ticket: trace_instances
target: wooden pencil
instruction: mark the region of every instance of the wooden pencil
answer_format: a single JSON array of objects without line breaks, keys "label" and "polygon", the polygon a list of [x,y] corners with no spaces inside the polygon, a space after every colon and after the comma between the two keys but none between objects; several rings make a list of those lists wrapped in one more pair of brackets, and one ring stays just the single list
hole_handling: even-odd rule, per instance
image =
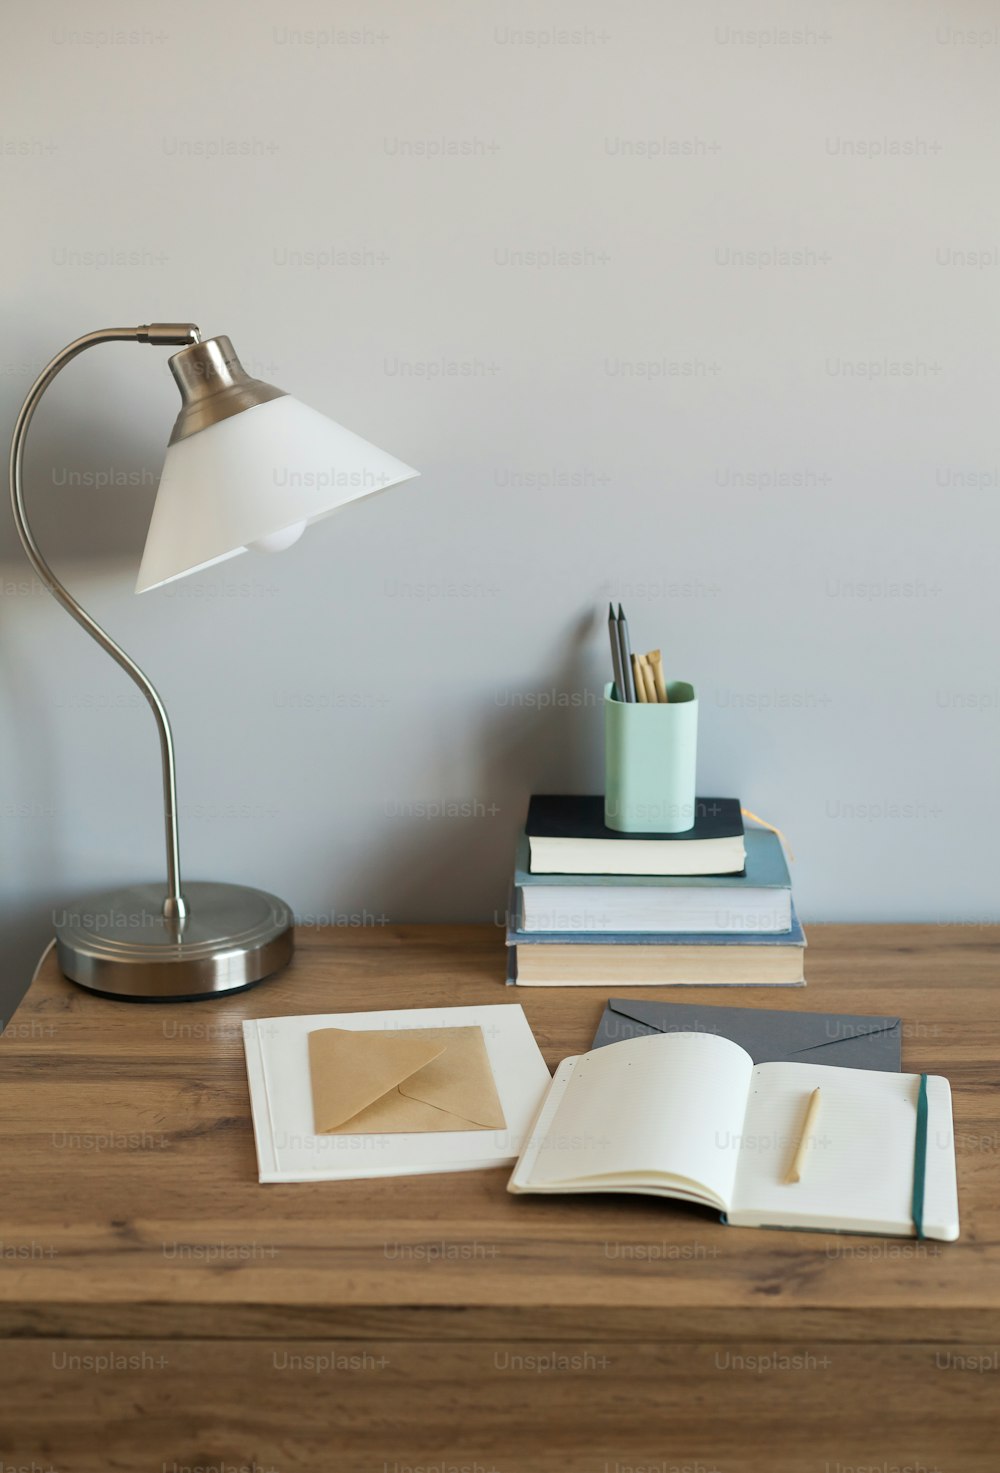
[{"label": "wooden pencil", "polygon": [[819,1111],[821,1092],[818,1087],[813,1090],[809,1100],[797,1148],[785,1179],[787,1184],[798,1183],[801,1179],[808,1149],[812,1143],[812,1138]]},{"label": "wooden pencil", "polygon": [[668,696],[663,673],[661,651],[657,649],[650,652],[646,657],[653,674],[656,697],[659,703],[668,703]]}]

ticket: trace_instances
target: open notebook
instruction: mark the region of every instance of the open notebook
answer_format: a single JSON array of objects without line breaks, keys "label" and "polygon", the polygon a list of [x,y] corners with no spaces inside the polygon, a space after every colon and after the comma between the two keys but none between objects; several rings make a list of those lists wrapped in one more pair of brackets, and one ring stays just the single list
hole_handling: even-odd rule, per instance
[{"label": "open notebook", "polygon": [[[690,1200],[717,1208],[730,1224],[915,1236],[915,1204],[924,1236],[952,1240],[959,1231],[950,1087],[944,1077],[927,1077],[925,1150],[917,1151],[921,1076],[796,1063],[755,1063],[744,1049],[725,1037],[699,1033],[672,1033],[627,1040],[562,1061],[508,1185],[512,1193],[629,1192]],[[819,1107],[798,1183],[786,1181],[802,1132],[809,1098],[819,1088]],[[915,1168],[924,1165],[922,1200],[914,1202]]]}]

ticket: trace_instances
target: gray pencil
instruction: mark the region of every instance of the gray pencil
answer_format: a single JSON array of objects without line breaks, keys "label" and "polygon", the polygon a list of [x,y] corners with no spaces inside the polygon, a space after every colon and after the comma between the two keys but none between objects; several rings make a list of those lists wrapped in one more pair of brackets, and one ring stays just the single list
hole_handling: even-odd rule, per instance
[{"label": "gray pencil", "polygon": [[628,702],[635,702],[637,698],[634,685],[630,640],[627,622],[621,604],[619,604],[617,621],[618,627],[619,655],[622,671],[624,690],[624,699]]},{"label": "gray pencil", "polygon": [[620,701],[626,701],[624,689],[618,634],[618,628],[613,606],[609,602],[609,616],[608,620],[616,698]]}]

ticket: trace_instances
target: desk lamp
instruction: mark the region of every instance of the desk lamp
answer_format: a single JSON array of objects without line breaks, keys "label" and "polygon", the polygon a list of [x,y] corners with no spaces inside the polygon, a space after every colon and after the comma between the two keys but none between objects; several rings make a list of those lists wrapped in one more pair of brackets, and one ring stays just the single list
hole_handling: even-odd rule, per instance
[{"label": "desk lamp", "polygon": [[160,739],[166,843],[166,884],[139,884],[97,896],[63,911],[55,929],[58,960],[65,975],[89,990],[121,999],[159,1001],[204,998],[248,987],[285,965],[293,950],[293,918],[288,905],[265,891],[231,884],[181,881],[173,737],[164,704],[146,675],[61,584],[41,554],[26,517],[22,479],[23,452],[28,428],[45,390],[64,367],[86,349],[103,343],[128,342],[181,348],[168,361],[183,402],[169,442],[135,590],[146,592],[250,550],[281,551],[295,542],[307,526],[359,498],[414,477],[419,473],[282,391],[246,374],[226,336],[204,340],[194,323],[169,323],[95,331],[73,341],[49,363],[28,393],[15,425],[10,456],[11,501],[18,532],[33,569],[59,602],[134,681],[152,708]]}]

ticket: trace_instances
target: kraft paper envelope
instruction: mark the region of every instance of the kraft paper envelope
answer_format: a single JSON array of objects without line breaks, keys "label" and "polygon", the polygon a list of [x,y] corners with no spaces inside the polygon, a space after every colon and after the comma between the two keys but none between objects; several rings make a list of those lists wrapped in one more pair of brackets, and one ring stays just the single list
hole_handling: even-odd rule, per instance
[{"label": "kraft paper envelope", "polygon": [[494,1130],[505,1129],[505,1118],[499,1101],[481,1027],[466,1027],[363,1031],[328,1028],[308,1033],[308,1043],[315,1132],[321,1134],[389,1134],[393,1133]]},{"label": "kraft paper envelope", "polygon": [[901,1067],[901,1018],[740,1008],[705,1004],[682,1004],[613,998],[608,1003],[592,1045],[594,1049],[625,1039],[657,1033],[692,1031],[722,1035],[741,1045],[757,1064],[765,1062],[805,1062],[897,1073]]}]

